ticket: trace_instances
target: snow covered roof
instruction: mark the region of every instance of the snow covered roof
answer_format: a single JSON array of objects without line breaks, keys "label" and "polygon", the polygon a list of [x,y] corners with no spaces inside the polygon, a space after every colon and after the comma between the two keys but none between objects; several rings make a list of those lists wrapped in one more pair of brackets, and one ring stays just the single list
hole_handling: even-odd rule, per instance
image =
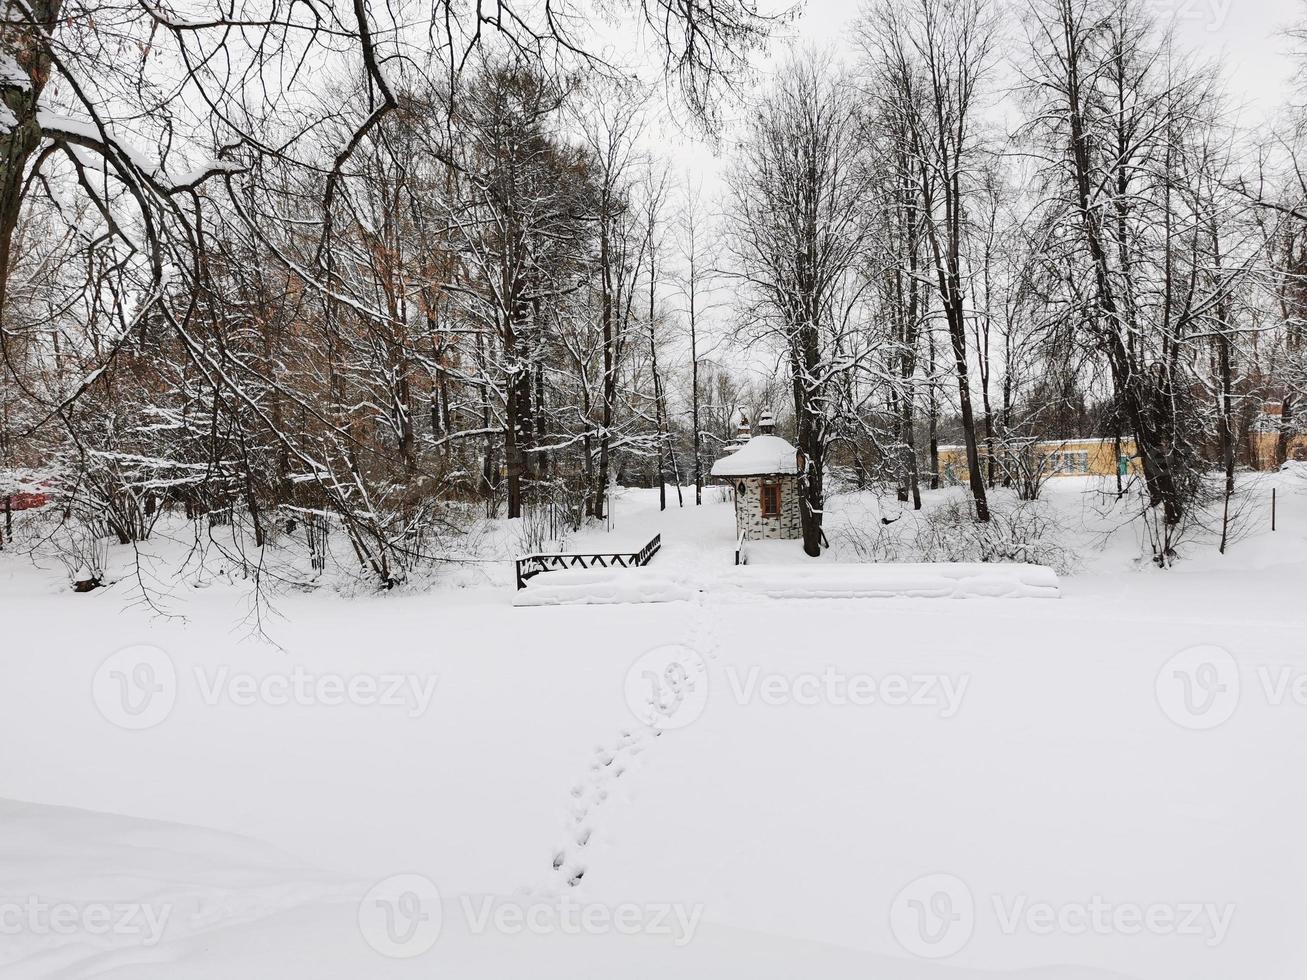
[{"label": "snow covered roof", "polygon": [[713,466],[711,472],[712,476],[729,477],[781,474],[794,474],[798,472],[795,447],[782,438],[772,435],[759,435],[753,437],[739,449],[720,459]]}]

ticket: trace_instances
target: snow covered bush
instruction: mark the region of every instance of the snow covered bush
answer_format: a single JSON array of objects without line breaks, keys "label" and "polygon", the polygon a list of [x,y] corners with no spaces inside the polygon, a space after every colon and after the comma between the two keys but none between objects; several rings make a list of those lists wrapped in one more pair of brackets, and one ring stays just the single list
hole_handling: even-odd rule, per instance
[{"label": "snow covered bush", "polygon": [[991,503],[991,520],[986,523],[976,522],[969,498],[952,497],[937,507],[917,513],[908,513],[890,523],[852,522],[840,531],[860,560],[878,562],[1022,562],[1049,566],[1060,574],[1071,571],[1078,562],[1077,554],[1058,539],[1049,508],[1037,501],[1019,501],[996,496]]},{"label": "snow covered bush", "polygon": [[64,569],[69,584],[82,583],[82,591],[105,584],[110,545],[116,539],[102,520],[89,519],[53,504],[36,511],[29,512],[19,526],[13,542],[38,563],[51,562]]}]

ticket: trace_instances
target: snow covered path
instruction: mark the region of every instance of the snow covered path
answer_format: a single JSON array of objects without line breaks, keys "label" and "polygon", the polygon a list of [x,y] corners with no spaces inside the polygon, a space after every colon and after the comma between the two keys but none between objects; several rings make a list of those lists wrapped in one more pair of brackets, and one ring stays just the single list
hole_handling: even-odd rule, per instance
[{"label": "snow covered path", "polygon": [[[0,796],[177,823],[263,842],[231,847],[196,829],[168,844],[228,880],[112,847],[93,860],[70,848],[100,833],[56,820],[44,840],[1,852],[5,896],[129,894],[142,874],[170,882],[182,909],[222,892],[265,897],[252,913],[207,926],[203,943],[167,931],[145,966],[96,957],[58,974],[27,965],[31,976],[219,977],[546,976],[781,976],[975,978],[990,970],[1048,978],[1296,978],[1301,974],[1307,788],[1301,778],[1307,707],[1294,698],[1307,674],[1305,564],[1277,562],[1169,573],[1095,573],[1065,579],[1061,602],[831,600],[513,609],[505,589],[341,601],[304,594],[283,598],[270,628],[285,652],[239,639],[243,600],[233,590],[196,593],[186,623],[155,621],[111,592],[72,597],[34,588],[8,564],[0,573],[5,628],[0,668]],[[672,907],[702,913],[690,943],[663,934],[533,935],[476,931],[477,896],[522,903],[573,898],[600,909]],[[357,925],[360,892],[393,874],[423,875],[444,898],[441,938],[411,961],[379,956]],[[657,733],[635,721],[623,691],[646,650],[688,646],[702,656],[707,700],[693,722]],[[142,642],[161,650],[175,671],[175,704],[150,727],[131,731],[110,720],[127,703],[105,702],[104,662],[112,652]],[[966,887],[953,912],[971,928],[947,960],[915,959],[896,915],[913,902],[912,883],[939,873]],[[1223,725],[1198,731],[1180,689],[1158,685],[1190,667],[1171,658],[1190,647],[1228,649],[1242,693]],[[719,525],[726,508],[703,508],[680,535],[666,530],[664,562],[728,565]],[[294,870],[282,899],[268,901],[257,868]],[[170,839],[151,823],[132,830],[139,840]],[[0,811],[0,840],[13,833],[8,809]],[[252,859],[268,845],[290,857]]]}]

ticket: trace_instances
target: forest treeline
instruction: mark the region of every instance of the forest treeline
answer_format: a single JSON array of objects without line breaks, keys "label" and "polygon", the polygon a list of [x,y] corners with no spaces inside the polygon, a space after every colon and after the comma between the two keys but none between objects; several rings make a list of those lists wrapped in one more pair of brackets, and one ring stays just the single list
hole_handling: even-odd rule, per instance
[{"label": "forest treeline", "polygon": [[[1162,566],[1201,507],[1232,494],[1272,401],[1283,461],[1307,387],[1302,345],[1307,303],[1307,182],[1296,164],[1307,117],[1290,105],[1269,125],[1245,126],[1220,70],[1187,54],[1143,0],[1033,0],[1019,11],[979,0],[871,0],[851,26],[844,54],[783,47],[791,12],[760,13],[744,0],[631,0],[621,29],[642,40],[631,65],[614,59],[611,19],[541,5],[397,4],[247,0],[169,5],[141,0],[0,0],[0,501],[35,492],[54,496],[64,533],[136,543],[167,513],[238,528],[255,551],[286,534],[344,533],[362,570],[386,587],[445,555],[448,540],[476,515],[519,519],[526,544],[603,517],[612,484],[659,485],[671,505],[698,503],[709,467],[745,417],[773,408],[802,454],[804,548],[817,555],[831,479],[886,487],[912,506],[940,479],[940,439],[964,445],[971,521],[988,522],[996,487],[1038,493],[1037,440],[1095,436],[1130,441],[1141,473],[1130,485]],[[673,131],[718,141],[724,176],[704,194],[666,146]]]}]

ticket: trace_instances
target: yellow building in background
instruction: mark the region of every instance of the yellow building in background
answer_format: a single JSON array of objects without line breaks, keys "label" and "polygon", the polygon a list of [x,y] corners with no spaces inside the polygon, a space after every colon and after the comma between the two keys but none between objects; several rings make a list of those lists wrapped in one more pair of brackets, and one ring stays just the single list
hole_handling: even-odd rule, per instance
[{"label": "yellow building in background", "polygon": [[1280,459],[1280,441],[1283,422],[1283,404],[1279,402],[1268,402],[1263,405],[1258,417],[1254,422],[1251,434],[1251,465],[1258,470],[1272,469],[1283,461],[1307,461],[1307,433],[1299,431],[1302,423],[1297,420],[1290,426],[1285,446],[1284,460]]},{"label": "yellow building in background", "polygon": [[[1267,470],[1275,467],[1278,460],[1280,434],[1278,432],[1254,431],[1251,436],[1255,458],[1253,466],[1259,470]],[[1292,433],[1287,441],[1285,457],[1285,461],[1307,461],[1307,434]]]},{"label": "yellow building in background", "polygon": [[[1131,438],[1122,438],[1119,457],[1113,439],[1085,439],[1032,441],[1017,446],[999,447],[997,472],[1010,471],[1014,477],[1019,472],[1048,477],[1128,475],[1139,472],[1135,441]],[[940,475],[947,482],[966,482],[969,478],[965,447],[960,445],[939,446]],[[978,447],[982,470],[988,472],[988,449],[982,442]]]}]

